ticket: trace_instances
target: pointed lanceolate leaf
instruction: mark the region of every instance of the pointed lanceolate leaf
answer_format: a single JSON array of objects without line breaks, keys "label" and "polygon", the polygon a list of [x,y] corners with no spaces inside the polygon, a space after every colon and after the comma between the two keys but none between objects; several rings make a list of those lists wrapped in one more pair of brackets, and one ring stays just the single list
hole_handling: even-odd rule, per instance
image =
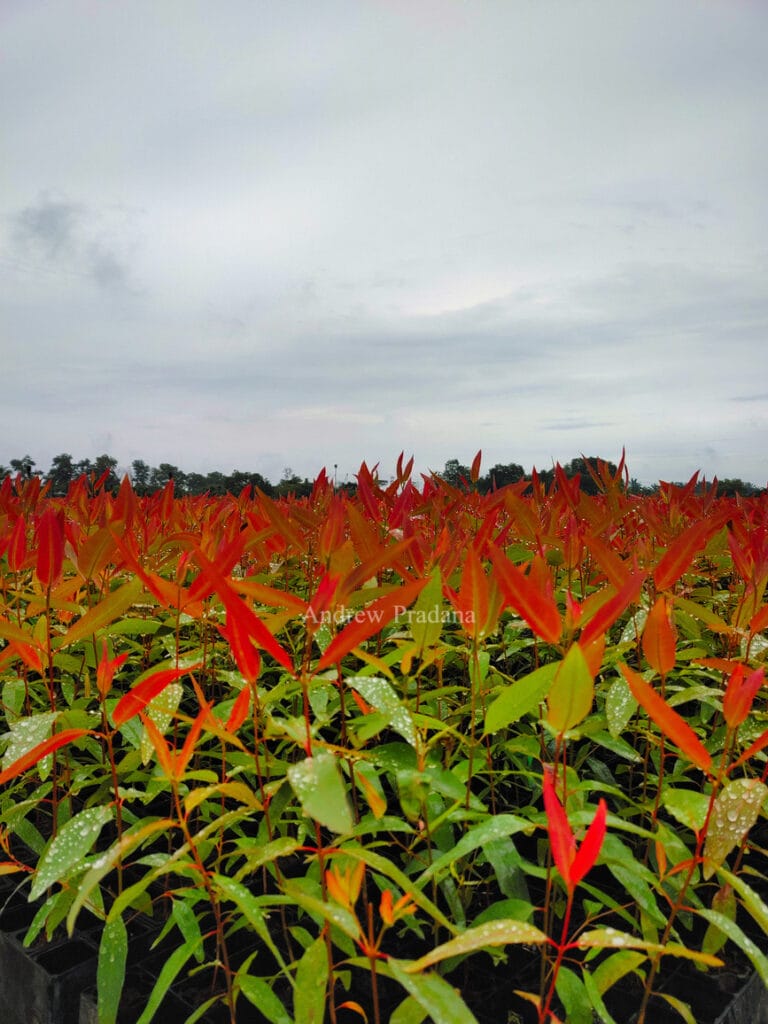
[{"label": "pointed lanceolate leaf", "polygon": [[117,728],[141,711],[170,684],[180,677],[200,667],[200,663],[188,667],[165,669],[153,673],[135,686],[119,700],[112,714],[113,723]]},{"label": "pointed lanceolate leaf", "polygon": [[0,785],[3,785],[36,764],[55,750],[88,734],[89,730],[79,729],[69,729],[58,733],[52,737],[40,743],[12,763],[0,773]]},{"label": "pointed lanceolate leaf", "polygon": [[624,664],[620,664],[621,671],[628,683],[633,696],[665,735],[669,739],[687,756],[690,761],[706,773],[711,773],[712,757],[688,723],[650,686],[644,680],[639,674]]},{"label": "pointed lanceolate leaf", "polygon": [[647,617],[642,637],[642,648],[649,665],[662,676],[667,675],[674,667],[676,659],[676,635],[670,620],[670,607],[665,596],[661,595],[656,600]]},{"label": "pointed lanceolate leaf", "polygon": [[97,1003],[99,1024],[116,1024],[120,1001],[124,984],[128,942],[126,928],[121,916],[107,921],[104,926],[99,947],[97,975]]},{"label": "pointed lanceolate leaf", "polygon": [[573,643],[565,658],[560,664],[550,687],[547,699],[548,709],[547,720],[550,726],[560,734],[575,727],[586,718],[592,708],[594,693],[594,680],[581,647],[578,643]]},{"label": "pointed lanceolate leaf", "polygon": [[709,521],[704,520],[696,522],[682,533],[672,542],[654,570],[654,581],[658,591],[670,589],[687,569],[697,551],[703,548],[713,527]]},{"label": "pointed lanceolate leaf", "polygon": [[559,611],[553,597],[514,565],[499,548],[489,543],[490,556],[495,569],[495,579],[506,603],[514,609],[528,624],[533,631],[544,640],[555,643],[559,640],[562,632],[562,625]]},{"label": "pointed lanceolate leaf", "polygon": [[407,609],[427,583],[427,579],[420,579],[406,584],[394,591],[372,602],[370,606],[357,612],[353,621],[338,634],[325,650],[318,663],[318,672],[340,661],[347,654],[366,640],[380,632],[387,623]]},{"label": "pointed lanceolate leaf", "polygon": [[64,547],[64,536],[61,519],[58,514],[49,507],[40,518],[37,530],[37,551],[36,574],[42,585],[46,587],[52,587],[60,580],[62,570]]},{"label": "pointed lanceolate leaf", "polygon": [[71,626],[61,639],[55,643],[57,647],[63,648],[90,637],[116,620],[137,600],[142,591],[142,581],[135,576],[91,608]]},{"label": "pointed lanceolate leaf", "polygon": [[571,867],[576,851],[575,839],[564,809],[555,791],[553,772],[551,767],[547,765],[544,769],[542,785],[545,811],[551,851],[555,865],[569,890],[574,886],[571,875]]},{"label": "pointed lanceolate leaf", "polygon": [[739,664],[730,676],[723,700],[723,713],[727,723],[731,729],[737,728],[745,719],[751,710],[755,696],[764,683],[764,667],[762,666],[752,672],[744,679],[744,666]]},{"label": "pointed lanceolate leaf", "polygon": [[55,882],[68,876],[71,871],[78,868],[96,840],[104,825],[113,818],[113,809],[109,806],[96,806],[81,811],[67,822],[53,839],[49,847],[40,859],[30,892],[29,900],[35,900],[45,892]]},{"label": "pointed lanceolate leaf", "polygon": [[571,880],[573,885],[577,885],[593,867],[600,852],[606,832],[607,806],[605,802],[601,797],[595,816],[584,837],[571,866]]},{"label": "pointed lanceolate leaf", "polygon": [[513,944],[540,945],[550,941],[545,933],[530,923],[514,919],[500,919],[487,922],[468,929],[457,936],[436,947],[417,960],[407,964],[404,969],[408,974],[419,973],[437,963],[455,956],[463,955],[484,948],[502,946]]}]

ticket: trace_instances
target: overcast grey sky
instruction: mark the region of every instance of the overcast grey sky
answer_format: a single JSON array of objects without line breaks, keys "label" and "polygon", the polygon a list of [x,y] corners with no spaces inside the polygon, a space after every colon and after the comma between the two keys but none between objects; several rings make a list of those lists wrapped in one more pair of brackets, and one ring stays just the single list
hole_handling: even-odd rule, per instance
[{"label": "overcast grey sky", "polygon": [[506,461],[544,468],[584,452],[617,460],[625,444],[631,475],[646,481],[687,478],[696,470],[766,483],[768,472],[768,2],[752,0],[0,0],[0,273],[2,397],[0,463],[30,453],[44,471],[60,451],[81,459],[109,451],[125,468],[136,458],[198,471],[244,469],[278,480],[285,466],[311,477],[324,465],[350,477],[364,458],[389,473],[401,449],[426,471],[484,450],[484,467]]}]

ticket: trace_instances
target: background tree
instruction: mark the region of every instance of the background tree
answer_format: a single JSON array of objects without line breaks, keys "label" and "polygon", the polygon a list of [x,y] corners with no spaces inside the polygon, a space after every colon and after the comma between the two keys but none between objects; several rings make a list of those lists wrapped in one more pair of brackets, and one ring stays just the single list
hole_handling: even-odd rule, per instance
[{"label": "background tree", "polygon": [[463,481],[469,482],[470,476],[470,468],[462,464],[456,459],[451,459],[446,462],[443,472],[440,475],[449,485],[456,488],[460,488],[465,485]]},{"label": "background tree", "polygon": [[132,462],[131,467],[131,477],[133,487],[137,494],[142,495],[148,493],[151,472],[151,468],[144,460],[137,459]]},{"label": "background tree", "polygon": [[478,483],[478,489],[483,493],[500,488],[509,484],[516,483],[525,478],[525,470],[521,465],[514,463],[508,464],[497,464],[492,467],[485,476],[481,477]]},{"label": "background tree", "polygon": [[34,460],[28,454],[19,459],[11,459],[10,464],[12,472],[19,474],[25,479],[31,479],[33,472],[33,468],[36,464]]},{"label": "background tree", "polygon": [[102,475],[107,474],[101,487],[105,490],[115,492],[119,489],[120,482],[116,473],[117,459],[105,453],[100,455],[94,460],[91,471],[94,474],[95,480],[101,479]]},{"label": "background tree", "polygon": [[283,472],[283,476],[274,490],[276,495],[281,496],[286,496],[292,494],[298,497],[307,496],[312,492],[312,483],[305,478],[303,479],[294,472],[291,467],[286,467]]},{"label": "background tree", "polygon": [[76,478],[75,465],[72,455],[68,453],[61,453],[53,458],[51,465],[45,478],[50,485],[50,493],[54,496],[65,496],[72,481]]}]

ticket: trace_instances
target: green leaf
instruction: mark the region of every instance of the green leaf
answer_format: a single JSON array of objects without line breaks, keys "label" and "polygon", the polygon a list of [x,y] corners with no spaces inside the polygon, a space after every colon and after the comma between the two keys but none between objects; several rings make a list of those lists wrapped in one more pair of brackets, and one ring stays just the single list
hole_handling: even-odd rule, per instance
[{"label": "green leaf", "polygon": [[321,935],[307,949],[299,962],[296,975],[296,987],[294,993],[294,1024],[324,1024],[328,975],[328,955],[324,939]]},{"label": "green leaf", "polygon": [[506,838],[518,832],[530,830],[531,823],[522,818],[509,814],[500,814],[471,828],[454,847],[434,861],[419,877],[416,884],[423,889],[428,881],[441,871],[448,868],[466,854],[491,841]]},{"label": "green leaf", "polygon": [[582,650],[578,643],[574,643],[558,667],[548,695],[548,723],[559,735],[578,725],[589,713],[592,707],[594,692],[594,683]]},{"label": "green leaf", "polygon": [[409,993],[431,1018],[433,1024],[478,1024],[477,1019],[451,985],[436,973],[418,974],[409,973],[412,967],[408,962],[400,961],[390,958],[388,965],[391,974]]},{"label": "green leaf", "polygon": [[[39,744],[43,742],[51,736],[53,725],[58,715],[52,712],[45,712],[22,718],[12,723],[8,723],[10,727],[10,738],[2,760],[2,766],[4,770]],[[41,766],[50,764],[50,757],[46,757],[40,762]]]},{"label": "green leaf", "polygon": [[606,697],[605,711],[610,734],[616,739],[624,731],[636,710],[638,705],[632,694],[628,684],[624,677],[620,676],[611,684]]},{"label": "green leaf", "polygon": [[335,757],[328,752],[322,751],[317,754],[288,767],[287,774],[290,783],[306,815],[326,827],[337,833],[349,832],[352,828],[353,822],[345,786]]},{"label": "green leaf", "polygon": [[569,1024],[592,1024],[593,1019],[592,1004],[586,989],[582,981],[576,973],[563,965],[561,965],[556,981],[556,992],[566,1011],[566,1019]]},{"label": "green leaf", "polygon": [[395,1009],[390,1016],[389,1024],[422,1024],[427,1015],[427,1010],[412,997],[414,996],[408,995]]},{"label": "green leaf", "polygon": [[703,875],[706,880],[711,877],[733,848],[740,843],[754,825],[768,793],[768,787],[758,779],[739,778],[729,781],[718,794],[709,822],[704,850],[705,863],[703,869]]},{"label": "green leaf", "polygon": [[267,921],[256,896],[240,882],[212,872],[211,879],[212,888],[223,895],[225,899],[234,902],[246,921],[268,948],[286,975],[290,977],[284,960],[272,938]]},{"label": "green leaf", "polygon": [[334,902],[326,902],[301,890],[296,884],[286,880],[283,885],[283,891],[292,901],[312,914],[333,924],[349,937],[356,941],[360,934],[360,929],[356,918],[349,910]]},{"label": "green leaf", "polygon": [[603,948],[634,949],[674,956],[680,958],[690,959],[709,966],[721,966],[723,962],[716,957],[709,954],[696,951],[676,943],[668,943],[662,946],[658,943],[642,939],[611,927],[589,930],[582,934],[576,942],[577,948]]},{"label": "green leaf", "polygon": [[748,884],[742,877],[734,874],[722,867],[718,867],[717,872],[741,897],[744,907],[768,937],[768,906],[757,893]]},{"label": "green leaf", "polygon": [[235,985],[242,993],[245,998],[272,1024],[293,1024],[292,1019],[281,1002],[267,982],[260,978],[238,972],[235,981]]},{"label": "green leaf", "polygon": [[658,992],[657,996],[667,1002],[678,1014],[686,1024],[698,1024],[690,1008],[690,1006],[678,998],[663,992]]},{"label": "green leaf", "polygon": [[468,929],[452,939],[436,947],[419,959],[408,964],[404,969],[409,973],[418,972],[447,958],[472,952],[479,949],[514,944],[541,944],[548,941],[546,934],[531,924],[523,921],[511,919],[503,919],[488,922]]},{"label": "green leaf", "polygon": [[[737,914],[737,902],[734,889],[729,885],[724,885],[714,894],[711,908],[723,914],[730,920],[735,921]],[[728,937],[715,925],[711,923],[708,926],[702,941],[702,950],[715,955],[726,943]]]},{"label": "green leaf", "polygon": [[414,882],[401,870],[386,857],[366,847],[349,844],[345,844],[342,848],[344,855],[363,862],[380,874],[394,882],[404,894],[408,894],[418,907],[449,932],[453,934],[457,932],[456,925],[418,888],[414,886]]},{"label": "green leaf", "polygon": [[440,638],[443,624],[443,605],[441,576],[439,568],[435,568],[429,580],[408,614],[407,619],[410,631],[416,646],[417,655],[421,658],[425,649],[435,645]]},{"label": "green leaf", "polygon": [[195,948],[185,945],[179,947],[173,951],[163,965],[145,1008],[136,1024],[150,1024],[156,1012],[166,995],[168,990],[191,956],[196,952]]},{"label": "green leaf", "polygon": [[55,882],[60,880],[77,868],[87,866],[81,863],[97,838],[104,824],[112,819],[113,813],[111,806],[98,806],[83,810],[63,826],[39,862],[36,874],[29,895],[30,901],[37,899]]},{"label": "green leaf", "polygon": [[345,684],[353,688],[371,705],[385,717],[387,723],[408,742],[414,749],[418,742],[418,733],[410,711],[395,693],[389,683],[383,678],[374,676],[370,677],[356,676],[345,679]]},{"label": "green leaf", "polygon": [[104,925],[99,947],[97,973],[97,1003],[99,1024],[115,1024],[123,988],[128,945],[127,932],[122,918],[118,916]]},{"label": "green leaf", "polygon": [[597,990],[602,996],[615,984],[629,973],[635,971],[640,964],[646,959],[646,954],[631,950],[620,950],[606,958],[591,972]]},{"label": "green leaf", "polygon": [[710,795],[697,790],[681,789],[663,789],[661,797],[662,806],[680,823],[697,833],[704,827],[710,802]]},{"label": "green leaf", "polygon": [[204,955],[200,925],[196,915],[191,906],[184,899],[174,899],[172,906],[172,917],[183,937],[186,945],[196,949],[196,960],[202,964]]},{"label": "green leaf", "polygon": [[521,679],[506,687],[488,708],[485,718],[485,734],[489,735],[507,727],[517,721],[530,712],[538,710],[540,704],[546,699],[559,665],[553,662],[543,666]]},{"label": "green leaf", "polygon": [[602,994],[593,974],[589,969],[585,969],[582,976],[584,986],[591,1003],[601,1024],[618,1024],[610,1014],[607,1009],[602,998]]}]

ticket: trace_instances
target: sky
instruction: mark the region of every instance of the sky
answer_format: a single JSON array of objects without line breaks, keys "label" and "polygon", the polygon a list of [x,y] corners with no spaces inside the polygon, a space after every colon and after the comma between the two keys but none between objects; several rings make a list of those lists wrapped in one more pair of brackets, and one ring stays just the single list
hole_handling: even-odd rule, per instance
[{"label": "sky", "polygon": [[584,453],[618,461],[625,447],[630,474],[643,482],[688,479],[693,473],[768,482],[768,3],[758,0],[186,0],[0,0],[0,464],[29,453],[43,471],[59,452],[81,459],[109,452],[125,470],[135,458],[197,472],[245,470],[279,481],[286,467],[311,479],[324,466],[351,480],[363,459],[390,475],[401,450],[425,473],[483,450],[483,468],[512,462],[544,469]]}]

